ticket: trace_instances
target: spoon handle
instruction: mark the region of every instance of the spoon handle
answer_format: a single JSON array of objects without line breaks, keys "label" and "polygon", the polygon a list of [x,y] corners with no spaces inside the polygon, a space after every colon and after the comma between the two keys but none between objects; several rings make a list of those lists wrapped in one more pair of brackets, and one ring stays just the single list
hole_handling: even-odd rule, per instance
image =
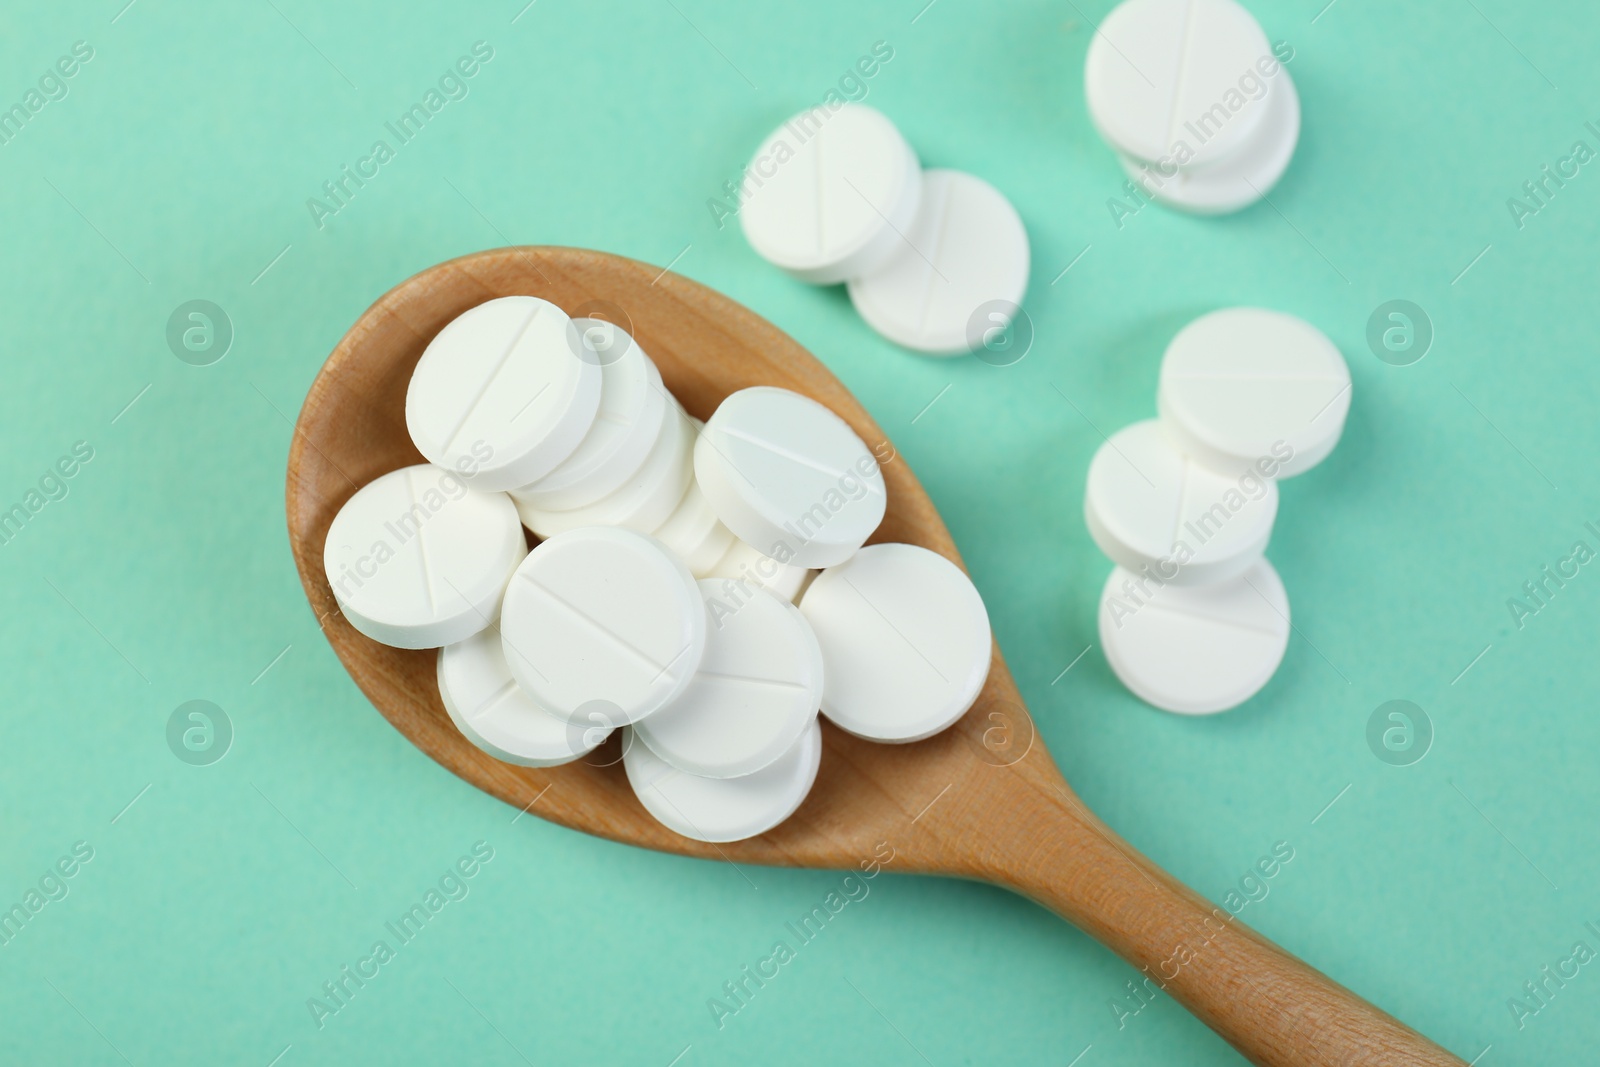
[{"label": "spoon handle", "polygon": [[[975,873],[1021,893],[1069,920],[1113,950],[1141,973],[1133,980],[1137,995],[1146,1002],[1166,992],[1253,1062],[1266,1067],[1344,1067],[1405,1064],[1409,1067],[1463,1067],[1461,1060],[1271,942],[1172,878],[1128,845],[1065,790],[1025,791],[1011,817],[999,819]],[[1139,1005],[1134,993],[1124,990],[1130,1012]]]}]

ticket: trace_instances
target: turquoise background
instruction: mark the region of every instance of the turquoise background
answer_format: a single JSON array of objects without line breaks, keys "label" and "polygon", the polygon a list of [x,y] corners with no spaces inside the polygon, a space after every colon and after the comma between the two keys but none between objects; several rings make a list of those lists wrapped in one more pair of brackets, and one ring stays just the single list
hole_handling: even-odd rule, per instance
[{"label": "turquoise background", "polygon": [[[1451,1048],[1486,1065],[1585,1061],[1600,1038],[1600,965],[1587,966],[1519,1029],[1506,1002],[1600,923],[1594,632],[1600,620],[1600,568],[1584,568],[1519,630],[1505,603],[1599,521],[1595,271],[1600,163],[1590,163],[1519,229],[1505,202],[1600,120],[1596,14],[1584,3],[1252,3],[1272,39],[1290,41],[1305,123],[1296,160],[1268,204],[1219,220],[1147,208],[1117,227],[1107,206],[1124,179],[1083,113],[1081,63],[1106,2],[749,4],[694,0],[441,4],[99,0],[9,8],[0,18],[0,105],[9,106],[80,39],[95,55],[0,153],[6,212],[0,255],[0,508],[18,501],[79,440],[95,455],[0,553],[4,581],[0,905],[20,900],[78,840],[94,855],[0,953],[5,1062],[154,1063],[872,1063],[1225,1064],[1236,1055],[1165,997],[1120,1027],[1110,1005],[1133,972],[1076,930],[999,889],[886,874],[720,1031],[705,1002],[837,884],[837,873],[734,868],[622,848],[515,814],[422,757],[367,704],[319,634],[288,555],[281,493],[292,419],[322,360],[361,311],[391,285],[438,260],[509,242],[584,245],[667,264],[768,316],[831,366],[884,426],[949,520],[1046,742],[1087,802],[1151,857],[1216,901],[1280,840],[1295,854],[1242,918]],[[1102,434],[1153,413],[1157,362],[1169,336],[1202,311],[1248,302],[1298,313],[1328,332],[1350,360],[1355,396],[1342,447],[1316,471],[1287,484],[1270,554],[1292,595],[1297,632],[1281,670],[1259,698],[1220,718],[1179,719],[1138,704],[1110,676],[1095,635],[1094,605],[1108,568],[1080,519],[1083,474]],[[896,120],[927,163],[975,171],[1012,197],[1033,239],[1032,352],[1012,367],[919,358],[875,337],[836,288],[805,287],[765,264],[706,207],[772,126],[820,97],[880,39],[895,49],[866,98]],[[495,855],[423,933],[319,1030],[305,1004],[480,839]],[[453,101],[320,231],[305,204],[479,39],[495,54]],[[1432,751],[1410,767],[1380,762],[1365,741],[1368,716],[1390,698],[1416,701],[1434,724]],[[1392,297],[1421,304],[1437,335],[1420,363],[1390,367],[1367,349],[1367,317]],[[220,363],[191,367],[167,349],[167,316],[191,298],[223,306],[236,334]],[[223,707],[235,734],[221,762],[191,767],[168,750],[166,720],[191,698]]]}]

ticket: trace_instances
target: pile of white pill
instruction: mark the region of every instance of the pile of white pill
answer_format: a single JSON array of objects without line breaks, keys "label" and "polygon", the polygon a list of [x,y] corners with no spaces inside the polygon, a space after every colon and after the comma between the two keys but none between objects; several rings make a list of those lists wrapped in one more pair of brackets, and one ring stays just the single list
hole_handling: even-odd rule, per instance
[{"label": "pile of white pill", "polygon": [[1278,480],[1305,472],[1328,455],[1342,433],[1351,398],[1351,373],[1336,346],[1315,327],[1290,315],[1254,308],[1231,308],[1204,315],[1181,330],[1167,348],[1159,371],[1158,418],[1134,424],[1109,437],[1090,462],[1085,491],[1085,520],[1094,541],[1116,565],[1102,592],[1098,614],[1101,644],[1115,673],[1134,694],[1158,708],[1192,715],[1223,711],[1247,700],[1267,683],[1283,658],[1290,633],[1290,607],[1283,584],[1264,555],[1278,511]]},{"label": "pile of white pill", "polygon": [[884,518],[888,496],[877,456],[841,418],[814,400],[780,388],[755,387],[728,395],[703,427],[680,407],[647,354],[624,330],[600,320],[570,318],[556,305],[527,295],[489,300],[454,319],[427,346],[410,380],[405,415],[411,438],[428,462],[390,472],[358,490],[332,520],[323,554],[327,577],[344,617],[362,634],[399,648],[438,649],[437,676],[442,704],[465,738],[501,761],[544,768],[580,759],[621,728],[626,774],[646,810],[684,837],[722,843],[764,833],[798,809],[816,778],[822,751],[819,711],[848,733],[879,742],[913,742],[950,727],[974,703],[988,675],[992,642],[985,605],[962,569],[934,552],[908,544],[863,545]]},{"label": "pile of white pill", "polygon": [[1293,82],[1283,64],[1293,54],[1286,44],[1275,49],[1254,17],[1234,0],[1127,0],[1105,16],[1089,48],[1085,68],[1085,95],[1092,123],[1117,154],[1139,196],[1193,213],[1216,214],[1236,211],[1259,200],[1283,175],[1298,143],[1301,105]]},{"label": "pile of white pill", "polygon": [[954,355],[980,349],[995,330],[1007,327],[1021,307],[1030,271],[1030,244],[1019,214],[1001,192],[972,174],[946,169],[922,170],[917,156],[893,123],[876,109],[857,104],[821,105],[790,118],[761,143],[745,173],[746,199],[739,214],[746,239],[759,255],[800,279],[816,284],[846,283],[852,304],[872,328],[896,344],[933,355]]}]

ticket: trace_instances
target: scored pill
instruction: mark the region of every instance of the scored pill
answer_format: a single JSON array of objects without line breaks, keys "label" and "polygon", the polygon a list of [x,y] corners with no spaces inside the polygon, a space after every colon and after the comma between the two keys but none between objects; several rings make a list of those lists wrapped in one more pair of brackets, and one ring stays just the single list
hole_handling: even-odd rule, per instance
[{"label": "scored pill", "polygon": [[802,597],[800,611],[812,627],[824,657],[823,715],[849,733],[873,741],[899,743],[922,740],[951,726],[970,708],[986,682],[991,662],[992,642],[985,605],[967,575],[947,558],[917,545],[888,543],[865,547],[844,564],[821,571]]},{"label": "scored pill", "polygon": [[737,391],[723,400],[706,425],[694,447],[694,475],[720,520],[743,542],[780,563],[806,568],[831,566],[849,558],[879,526],[887,506],[884,482],[875,456],[845,422],[825,406],[799,394],[775,387],[756,387]]},{"label": "scored pill", "polygon": [[1261,199],[1281,178],[1294,154],[1300,130],[1300,101],[1284,63],[1293,53],[1273,46],[1251,14],[1233,0],[1126,0],[1104,19],[1085,60],[1085,95],[1092,123],[1117,154],[1135,195],[1198,214],[1220,214],[1239,210]]},{"label": "scored pill", "polygon": [[1316,465],[1330,453],[1340,438],[1351,401],[1350,369],[1335,345],[1323,332],[1294,316],[1257,308],[1230,308],[1206,314],[1182,329],[1168,346],[1160,367],[1158,403],[1162,424],[1185,450],[1222,470],[1255,466],[1277,478],[1293,477]]},{"label": "scored pill", "polygon": [[410,380],[406,400],[406,425],[419,451],[432,462],[459,472],[477,489],[508,490],[524,486],[551,472],[577,449],[588,432],[599,407],[602,373],[598,362],[574,350],[568,316],[549,301],[527,296],[511,296],[488,301],[453,319],[427,346]]},{"label": "scored pill", "polygon": [[571,723],[621,725],[637,721],[671,703],[689,685],[706,646],[707,613],[694,578],[685,565],[649,536],[619,527],[585,527],[550,537],[528,554],[507,588],[500,626],[506,660],[514,679],[540,707]]},{"label": "scored pill", "polygon": [[832,111],[821,105],[788,119],[761,144],[745,173],[746,199],[738,213],[745,237],[759,255],[803,280],[818,284],[835,284],[874,267],[893,254],[919,206],[922,173],[916,155],[892,123],[876,109],[850,103]]},{"label": "scored pill", "polygon": [[1085,522],[1095,542],[1112,561],[1135,573],[1151,572],[1162,581],[1179,585],[1202,585],[1235,578],[1259,559],[1267,546],[1278,510],[1279,494],[1276,482],[1252,465],[1241,464],[1238,468],[1211,468],[1178,449],[1157,419],[1138,422],[1113,434],[1091,459],[1085,490]]},{"label": "scored pill", "polygon": [[460,641],[492,624],[498,611],[506,580],[528,550],[509,497],[472,490],[455,473],[425,463],[388,472],[359,489],[341,508],[329,528],[324,548],[325,573],[343,615],[361,634],[398,648],[434,648]]},{"label": "scored pill", "polygon": [[572,725],[538,706],[516,683],[506,662],[501,635],[493,626],[461,642],[440,648],[436,674],[441,700],[455,725],[477,747],[505,762],[532,767],[551,767],[571,762],[597,747],[610,733],[609,727]]},{"label": "scored pill", "polygon": [[1121,153],[1144,161],[1172,160],[1180,165],[1197,167],[1218,163],[1245,146],[1258,130],[1268,109],[1263,98],[1271,91],[1251,87],[1271,84],[1262,79],[1256,63],[1273,55],[1270,42],[1252,15],[1233,0],[1127,0],[1106,16],[1090,44],[1085,63],[1085,95],[1092,122],[1108,142]]},{"label": "scored pill", "polygon": [[854,307],[874,330],[895,343],[933,355],[955,355],[984,348],[993,332],[1006,330],[1019,313],[1030,274],[1030,247],[1023,221],[1005,196],[987,182],[963,172],[936,169],[925,172],[922,205],[898,253],[875,270],[852,279],[847,287]]},{"label": "scored pill", "polygon": [[721,581],[700,581],[710,623],[706,650],[696,675],[677,701],[633,726],[634,735],[675,768],[706,777],[732,778],[756,772],[784,755],[816,717],[823,689],[823,656],[811,628],[793,605],[764,590],[754,589],[744,598],[726,597]]},{"label": "scored pill", "polygon": [[1119,567],[1114,569],[1103,588],[1099,614],[1099,637],[1108,661],[1118,678],[1140,699],[1163,710],[1186,714],[1211,714],[1242,704],[1266,685],[1283,659],[1291,630],[1289,601],[1281,580],[1268,561],[1260,558],[1241,576],[1217,585],[1194,588],[1157,584]]}]

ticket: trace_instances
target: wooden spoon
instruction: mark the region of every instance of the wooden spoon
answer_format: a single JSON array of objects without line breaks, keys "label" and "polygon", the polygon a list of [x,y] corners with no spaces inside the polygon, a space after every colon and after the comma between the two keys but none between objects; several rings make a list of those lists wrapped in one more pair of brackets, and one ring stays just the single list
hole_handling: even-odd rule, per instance
[{"label": "wooden spoon", "polygon": [[[853,870],[886,842],[894,856],[890,870],[980,879],[1022,893],[1080,927],[1139,969],[1148,989],[1163,988],[1254,1063],[1272,1065],[1457,1064],[1461,1061],[1268,941],[1168,876],[1101,823],[1072,793],[1038,737],[998,649],[979,703],[957,726],[924,742],[901,746],[866,743],[824,724],[825,751],[815,787],[797,814],[766,835],[724,846],[688,841],[658,824],[638,803],[614,754],[546,771],[499,763],[472,745],[454,728],[437,695],[434,652],[390,649],[357,633],[340,614],[324,574],[322,553],[330,520],[357,488],[383,473],[422,460],[409,439],[403,413],[407,382],[426,344],[449,320],[485,300],[513,294],[539,295],[576,316],[608,304],[606,317],[627,327],[657,363],[666,384],[692,415],[706,419],[725,395],[750,385],[779,385],[816,398],[850,423],[869,447],[887,443],[881,429],[836,378],[801,346],[754,313],[702,285],[635,261],[587,250],[528,246],[482,252],[432,267],[396,287],[365,312],[334,350],[309,391],[297,424],[287,470],[287,516],[291,545],[306,593],[330,643],[355,681],[390,723],[445,768],[518,809],[615,841],[717,861]],[[890,508],[874,540],[915,543],[961,561],[940,516],[902,457],[883,465]]]}]

